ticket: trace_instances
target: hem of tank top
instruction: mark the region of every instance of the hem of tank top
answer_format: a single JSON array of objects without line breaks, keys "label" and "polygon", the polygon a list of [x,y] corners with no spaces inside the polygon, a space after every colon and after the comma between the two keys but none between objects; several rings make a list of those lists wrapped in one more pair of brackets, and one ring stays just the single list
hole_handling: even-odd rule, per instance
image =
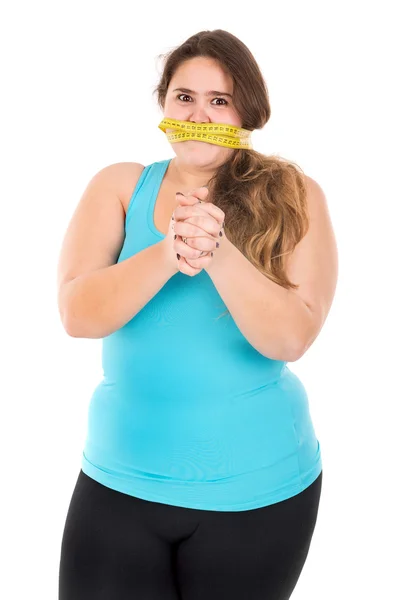
[{"label": "hem of tank top", "polygon": [[[218,508],[207,508],[199,505],[195,506],[183,503],[179,504],[171,504],[168,497],[152,492],[136,492],[133,494],[128,490],[128,486],[120,485],[112,485],[110,479],[116,480],[117,478],[113,476],[96,478],[92,469],[85,470],[85,465],[81,465],[81,468],[84,473],[99,483],[111,489],[130,496],[151,502],[157,502],[171,506],[217,512],[238,512],[260,508],[288,500],[300,494],[313,484],[320,475],[323,469],[322,461],[319,454],[319,460],[307,472],[307,477],[299,477],[299,483],[291,485],[282,496],[280,491],[268,495],[269,499],[265,505],[266,499],[258,502],[251,501],[233,505],[220,504]],[[104,471],[95,468],[96,473]]]},{"label": "hem of tank top", "polygon": [[[214,511],[235,511],[250,510],[260,508],[289,499],[303,492],[315,482],[323,470],[323,466],[320,451],[318,451],[318,458],[316,462],[303,476],[299,476],[299,483],[291,486],[289,492],[282,498],[278,492],[268,495],[275,500],[265,505],[263,500],[259,503],[251,501],[234,505],[219,505],[220,509],[211,509],[198,506],[191,506],[184,504],[172,504],[175,506],[186,508],[193,508],[197,510]],[[81,466],[82,471],[100,484],[122,493],[148,501],[164,503],[170,505],[169,498],[163,496],[153,492],[147,493],[138,492],[131,494],[128,490],[128,486],[120,485],[117,477],[92,464],[86,457]],[[102,473],[106,475],[101,478],[95,478],[94,473]],[[117,480],[117,486],[112,486],[110,480]],[[281,498],[276,500],[279,496]],[[205,482],[199,482],[204,484]]]}]

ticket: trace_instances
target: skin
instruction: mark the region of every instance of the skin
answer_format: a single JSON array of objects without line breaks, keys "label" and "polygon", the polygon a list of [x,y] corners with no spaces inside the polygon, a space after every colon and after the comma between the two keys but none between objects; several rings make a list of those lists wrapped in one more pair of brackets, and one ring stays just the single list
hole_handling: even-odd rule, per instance
[{"label": "skin", "polygon": [[[176,155],[170,163],[169,175],[176,183],[177,189],[186,195],[176,197],[178,206],[172,215],[169,232],[165,241],[169,245],[172,239],[174,254],[180,254],[179,271],[189,275],[196,274],[208,266],[213,258],[210,253],[222,245],[224,236],[219,235],[225,215],[219,208],[214,205],[203,187],[217,170],[229,157],[234,150],[205,142],[189,140],[184,142],[170,143]],[[164,107],[164,117],[198,123],[228,123],[242,128],[242,121],[233,105],[231,97],[218,94],[207,95],[211,89],[233,95],[233,81],[230,75],[224,72],[218,62],[207,57],[197,57],[187,61],[178,68],[171,80],[166,95]],[[178,88],[189,89],[193,92],[183,92]],[[199,257],[200,251],[207,251],[206,255]],[[186,244],[182,241],[182,237],[187,237]],[[205,204],[197,204],[200,199]]]}]

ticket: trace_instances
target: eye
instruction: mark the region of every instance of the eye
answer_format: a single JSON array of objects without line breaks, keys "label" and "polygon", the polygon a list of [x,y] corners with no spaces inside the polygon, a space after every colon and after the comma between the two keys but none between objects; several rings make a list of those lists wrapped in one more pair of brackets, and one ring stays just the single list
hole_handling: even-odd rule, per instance
[{"label": "eye", "polygon": [[[217,97],[212,100],[222,100],[225,104],[223,105],[228,105],[228,103],[224,98],[220,97]],[[177,97],[179,100],[181,96],[182,96],[186,97],[191,98],[189,95],[185,94],[179,94]],[[180,100],[183,102],[186,102],[182,100]]]},{"label": "eye", "polygon": [[225,104],[226,106],[228,103],[224,98],[218,97],[214,99],[217,100],[222,100]]},{"label": "eye", "polygon": [[179,94],[177,97],[179,100],[181,96],[189,97],[191,97],[186,94]]}]

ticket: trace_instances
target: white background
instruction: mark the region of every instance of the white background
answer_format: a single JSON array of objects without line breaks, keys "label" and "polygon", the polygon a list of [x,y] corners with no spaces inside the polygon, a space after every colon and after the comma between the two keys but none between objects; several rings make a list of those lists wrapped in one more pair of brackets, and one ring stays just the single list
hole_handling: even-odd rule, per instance
[{"label": "white background", "polygon": [[[315,431],[320,442],[324,474],[319,516],[307,560],[292,599],[395,598],[398,588],[398,551],[399,401],[399,165],[398,21],[394,18],[395,2],[270,2],[250,3],[180,2],[167,3],[81,2],[11,2],[1,8],[1,245],[2,320],[1,437],[1,597],[10,600],[35,597],[56,600],[59,553],[66,513],[80,467],[89,399],[102,374],[100,358],[101,340],[71,338],[62,327],[57,306],[56,271],[62,237],[88,180],[102,167],[122,160],[146,164],[174,156],[172,148],[157,125],[163,117],[152,93],[162,69],[156,58],[199,30],[224,28],[240,38],[249,48],[260,65],[269,90],[273,115],[265,127],[251,136],[255,149],[296,161],[325,190],[339,250],[339,280],[333,306],[320,336],[302,359],[289,365],[307,388]],[[189,356],[183,343],[180,361]]]}]

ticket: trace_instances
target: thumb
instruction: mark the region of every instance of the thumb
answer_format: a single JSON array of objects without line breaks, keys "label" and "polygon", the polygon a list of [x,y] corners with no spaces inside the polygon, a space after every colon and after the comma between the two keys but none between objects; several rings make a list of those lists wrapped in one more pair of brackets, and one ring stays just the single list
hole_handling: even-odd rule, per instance
[{"label": "thumb", "polygon": [[184,193],[180,192],[176,192],[176,199],[177,203],[184,205],[192,205],[197,204],[200,200],[206,203],[209,191],[207,187],[203,185],[203,187],[190,190],[184,194]]},{"label": "thumb", "polygon": [[196,204],[198,201],[198,199],[193,197],[194,196],[188,196],[185,194],[178,192],[176,192],[175,198],[177,206],[178,205],[187,206]]}]

